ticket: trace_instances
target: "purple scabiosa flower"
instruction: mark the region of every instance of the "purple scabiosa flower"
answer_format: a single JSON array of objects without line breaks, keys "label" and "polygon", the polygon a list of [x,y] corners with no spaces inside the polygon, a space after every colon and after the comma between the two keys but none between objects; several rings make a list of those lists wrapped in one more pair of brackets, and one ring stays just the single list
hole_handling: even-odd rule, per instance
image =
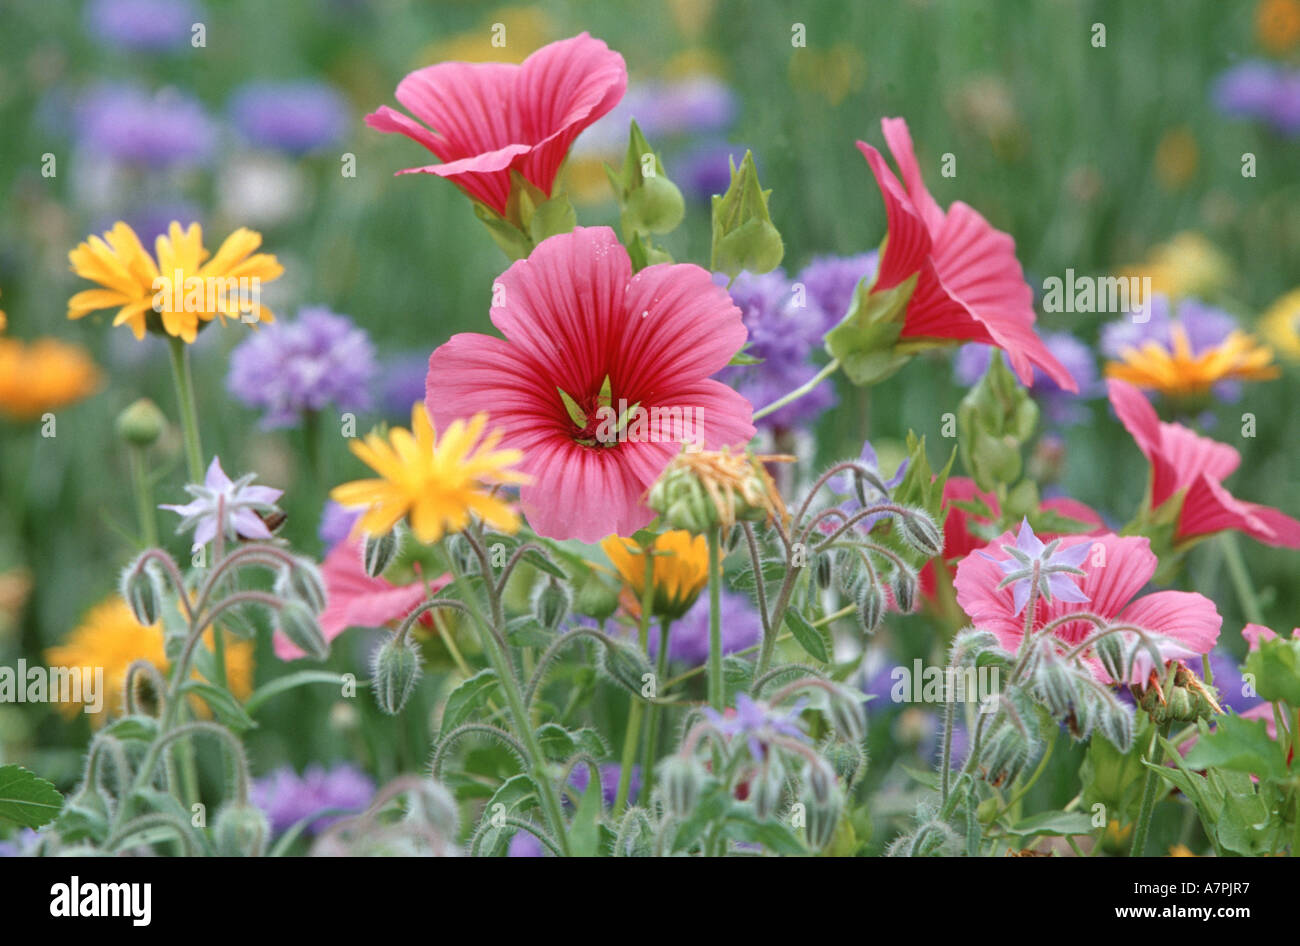
[{"label": "purple scabiosa flower", "polygon": [[195,544],[205,545],[213,540],[220,530],[228,541],[235,541],[241,537],[249,539],[269,539],[272,535],[258,512],[278,512],[274,504],[284,492],[270,487],[250,485],[257,474],[249,472],[233,482],[221,467],[219,457],[214,456],[208,469],[203,484],[186,484],[185,489],[194,499],[186,505],[164,504],[158,507],[176,513],[183,518],[177,530],[178,534],[193,529]]},{"label": "purple scabiosa flower", "polygon": [[260,424],[265,428],[293,427],[300,423],[306,411],[319,411],[331,405],[344,410],[364,409],[370,405],[369,387],[377,371],[373,347],[367,334],[347,318],[320,307],[300,309],[295,322],[276,322],[251,335],[233,350],[226,388],[246,405],[267,411]]},{"label": "purple scabiosa flower", "polygon": [[[709,604],[707,596],[703,596],[694,603],[683,616],[672,624],[669,639],[669,659],[690,666],[702,665],[707,661],[709,653]],[[754,646],[761,639],[761,619],[747,595],[723,589],[720,598],[723,653],[729,654]],[[649,640],[649,651],[652,658],[658,655],[658,635],[651,633]]]},{"label": "purple scabiosa flower", "polygon": [[804,742],[808,742],[808,737],[798,718],[806,702],[800,700],[787,709],[781,710],[773,708],[764,702],[754,700],[743,692],[736,695],[735,708],[719,713],[711,708],[705,708],[704,713],[717,729],[729,738],[742,738],[746,741],[751,757],[756,760],[765,759],[767,746],[777,737],[788,737]]},{"label": "purple scabiosa flower", "polygon": [[198,101],[171,88],[154,94],[132,85],[104,84],[95,87],[82,97],[77,106],[77,132],[80,145],[97,156],[146,166],[154,169],[171,166],[191,166],[205,164],[213,153],[217,136],[216,126]]},{"label": "purple scabiosa flower", "polygon": [[332,500],[327,500],[323,508],[318,528],[318,536],[327,550],[348,538],[354,525],[361,514],[362,510],[345,508]]},{"label": "purple scabiosa flower", "polygon": [[381,372],[379,399],[379,405],[386,415],[403,419],[409,418],[412,404],[425,401],[430,358],[427,354],[409,353],[384,359]]},{"label": "purple scabiosa flower", "polygon": [[346,100],[338,90],[328,84],[312,81],[268,82],[249,82],[236,90],[229,103],[229,114],[234,125],[251,144],[299,155],[328,146],[341,139],[346,129],[349,116]]},{"label": "purple scabiosa flower", "polygon": [[[1087,414],[1082,407],[1080,401],[1100,396],[1104,390],[1099,377],[1096,361],[1090,348],[1068,332],[1044,332],[1041,336],[1049,351],[1067,369],[1078,384],[1078,395],[1063,389],[1044,373],[1035,367],[1030,392],[1039,401],[1049,422],[1059,426],[1077,424],[1087,419]],[[981,343],[968,343],[960,347],[954,356],[954,378],[964,386],[971,386],[977,383],[987,369],[990,361],[992,348]]]},{"label": "purple scabiosa flower", "polygon": [[105,41],[122,49],[137,52],[163,51],[186,46],[190,40],[192,27],[204,17],[202,8],[190,0],[91,0],[86,9],[86,29],[91,38]]},{"label": "purple scabiosa flower", "polygon": [[1234,66],[1219,75],[1213,84],[1211,96],[1217,108],[1227,116],[1266,119],[1270,111],[1276,85],[1281,73],[1278,67],[1262,61],[1249,61]]},{"label": "purple scabiosa flower", "polygon": [[1220,704],[1226,709],[1230,709],[1240,714],[1262,702],[1258,695],[1250,696],[1243,695],[1244,681],[1239,666],[1240,661],[1222,649],[1216,648],[1208,655],[1213,675],[1213,685],[1218,692]]},{"label": "purple scabiosa flower", "polygon": [[[745,353],[762,360],[762,364],[724,368],[717,378],[734,387],[757,408],[773,402],[811,379],[819,369],[812,359],[812,353],[821,341],[820,319],[792,304],[791,284],[781,269],[757,276],[742,272],[729,288],[732,299],[741,310],[750,341]],[[768,429],[796,427],[816,417],[836,403],[834,386],[826,380],[804,396],[757,421],[757,425]],[[723,286],[728,281],[724,275],[715,274],[714,281]]]},{"label": "purple scabiosa flower", "polygon": [[978,555],[997,564],[1005,576],[998,586],[999,590],[1010,585],[1013,592],[1014,615],[1019,615],[1027,605],[1037,570],[1037,590],[1048,603],[1055,598],[1067,602],[1086,602],[1090,599],[1084,594],[1072,576],[1082,577],[1085,573],[1079,567],[1091,550],[1091,545],[1085,542],[1059,550],[1061,539],[1055,539],[1045,545],[1035,534],[1025,518],[1022,523],[1015,544],[1000,546],[1011,558],[1002,560],[982,550],[976,550]]},{"label": "purple scabiosa flower", "polygon": [[814,258],[795,278],[795,283],[804,285],[809,307],[819,315],[822,335],[841,321],[847,312],[857,287],[862,280],[874,277],[878,266],[878,251],[851,256],[822,256]]},{"label": "purple scabiosa flower", "polygon": [[[364,810],[371,802],[375,789],[373,781],[363,772],[351,765],[345,763],[328,770],[319,765],[309,766],[300,776],[287,766],[252,782],[249,800],[267,814],[273,834],[281,834],[299,822],[331,809],[353,812]],[[307,833],[317,833],[344,817],[338,813],[314,819],[306,828]]]}]

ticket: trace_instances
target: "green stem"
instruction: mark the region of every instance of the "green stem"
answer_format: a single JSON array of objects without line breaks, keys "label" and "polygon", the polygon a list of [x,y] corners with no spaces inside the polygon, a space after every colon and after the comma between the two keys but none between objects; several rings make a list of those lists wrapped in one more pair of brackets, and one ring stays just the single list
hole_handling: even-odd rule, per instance
[{"label": "green stem", "polygon": [[716,712],[724,711],[725,691],[722,664],[722,646],[720,616],[721,561],[720,548],[720,531],[718,527],[709,528],[707,536],[708,546],[708,577],[710,606],[709,617],[709,628],[708,693],[709,703]]},{"label": "green stem", "polygon": [[809,393],[837,370],[840,364],[838,359],[832,359],[826,366],[807,382],[789,393],[753,413],[753,420],[757,420],[779,409]]},{"label": "green stem", "polygon": [[169,337],[169,347],[173,377],[177,395],[190,479],[193,483],[202,483],[204,468],[191,369],[187,347],[179,337]]},{"label": "green stem", "polygon": [[158,532],[150,482],[145,467],[145,449],[134,445],[128,449],[130,470],[135,494],[142,543],[145,548],[152,548],[158,545]]},{"label": "green stem", "polygon": [[1265,619],[1242,555],[1236,534],[1232,532],[1224,532],[1219,538],[1220,543],[1231,580],[1248,623],[1263,624]]},{"label": "green stem", "polygon": [[[1149,831],[1150,823],[1156,800],[1157,789],[1160,778],[1157,772],[1149,767],[1146,773],[1138,818],[1134,831],[1133,841],[1129,857],[1143,857]],[[1153,736],[1152,746],[1149,752],[1151,765],[1159,766],[1163,758],[1163,748],[1162,739],[1167,739],[1172,724],[1167,722],[1162,724]]]},{"label": "green stem", "polygon": [[[643,702],[634,696],[630,703],[620,768],[619,778],[613,810],[616,814],[624,811],[630,792],[631,767],[636,756],[637,743],[642,725]],[[645,560],[638,627],[638,644],[642,651],[648,653],[648,630],[654,598],[654,545],[647,545],[643,551]],[[656,678],[656,696],[662,680]],[[642,798],[648,797],[643,790]]]},{"label": "green stem", "polygon": [[[639,797],[644,800],[650,798],[653,787],[653,771],[659,736],[659,725],[663,708],[658,702],[650,703],[647,724],[647,731],[641,768],[641,787]],[[667,679],[671,622],[666,618],[661,621],[658,651],[656,665],[656,681],[658,687]]]}]

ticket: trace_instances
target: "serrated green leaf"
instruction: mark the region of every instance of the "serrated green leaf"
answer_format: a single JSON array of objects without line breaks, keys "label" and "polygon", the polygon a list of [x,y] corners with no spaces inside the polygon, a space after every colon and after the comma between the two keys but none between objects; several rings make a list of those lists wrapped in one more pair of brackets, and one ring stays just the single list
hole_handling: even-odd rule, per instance
[{"label": "serrated green leaf", "polygon": [[36,829],[48,823],[57,817],[64,804],[63,796],[56,790],[53,784],[17,764],[0,765],[0,819],[25,828]]}]

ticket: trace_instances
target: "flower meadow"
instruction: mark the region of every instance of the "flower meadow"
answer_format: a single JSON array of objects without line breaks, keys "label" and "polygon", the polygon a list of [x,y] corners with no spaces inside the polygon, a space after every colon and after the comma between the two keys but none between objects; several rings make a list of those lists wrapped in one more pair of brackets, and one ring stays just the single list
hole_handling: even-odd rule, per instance
[{"label": "flower meadow", "polygon": [[1,148],[7,209],[0,227],[0,847],[4,855],[635,857],[670,856],[1280,856],[1300,852],[1300,478],[1292,406],[1300,392],[1300,270],[1295,261],[1300,3],[1133,5],[816,4],[803,11],[722,1],[511,6],[96,0],[53,8],[20,1],[7,10],[0,110],[20,132]]}]

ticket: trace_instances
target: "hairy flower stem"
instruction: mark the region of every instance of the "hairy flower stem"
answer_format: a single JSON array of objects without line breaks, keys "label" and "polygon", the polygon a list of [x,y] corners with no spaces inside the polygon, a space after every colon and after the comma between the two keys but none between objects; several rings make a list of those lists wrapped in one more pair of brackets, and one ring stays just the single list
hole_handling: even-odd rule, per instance
[{"label": "hairy flower stem", "polygon": [[[616,815],[624,810],[630,791],[631,767],[636,756],[637,742],[642,729],[643,701],[633,696],[630,702],[618,783],[613,811]],[[644,557],[644,573],[638,627],[638,645],[648,656],[648,630],[654,598],[653,563],[653,550],[647,547]],[[656,679],[656,693],[661,680]],[[641,797],[648,797],[643,793]]]},{"label": "hairy flower stem", "polygon": [[721,575],[720,531],[716,526],[707,532],[708,552],[708,578],[710,607],[709,616],[709,655],[708,694],[709,702],[715,711],[722,712],[725,704],[725,690],[722,663],[722,649],[720,603]]},{"label": "hairy flower stem", "polygon": [[[1129,856],[1134,857],[1143,856],[1156,799],[1157,789],[1160,777],[1154,769],[1148,767],[1145,777],[1139,815],[1135,825],[1132,845]],[[1163,740],[1168,738],[1172,722],[1162,723],[1152,738],[1151,748],[1148,753],[1150,766],[1159,766],[1163,758]]]},{"label": "hairy flower stem", "polygon": [[202,483],[204,472],[203,456],[199,431],[193,382],[188,351],[184,342],[179,337],[169,337],[169,352],[186,452],[188,471],[191,482]]},{"label": "hairy flower stem", "polygon": [[[643,800],[650,798],[653,787],[653,771],[659,734],[659,725],[663,708],[657,701],[650,704],[648,712],[647,729],[641,768],[641,786],[639,798]],[[668,675],[668,662],[671,621],[665,618],[661,620],[656,667],[656,696]]]},{"label": "hairy flower stem", "polygon": [[526,751],[532,779],[538,791],[542,807],[562,854],[568,856],[569,850],[565,823],[558,795],[546,767],[546,760],[539,744],[523,699],[513,663],[500,641],[504,640],[504,610],[499,590],[493,582],[490,560],[480,538],[472,526],[463,533],[478,557],[491,612],[491,625],[477,620],[482,646],[498,678],[500,686],[506,697],[508,709],[518,737]]},{"label": "hairy flower stem", "polygon": [[158,534],[155,509],[152,496],[152,492],[145,465],[145,449],[137,445],[131,445],[128,451],[131,478],[133,483],[142,542],[145,548],[152,548],[158,545]]},{"label": "hairy flower stem", "polygon": [[807,382],[775,401],[758,410],[753,413],[753,420],[757,420],[804,396],[812,391],[824,380],[832,375],[839,367],[840,362],[836,359],[832,359],[826,366]]}]

